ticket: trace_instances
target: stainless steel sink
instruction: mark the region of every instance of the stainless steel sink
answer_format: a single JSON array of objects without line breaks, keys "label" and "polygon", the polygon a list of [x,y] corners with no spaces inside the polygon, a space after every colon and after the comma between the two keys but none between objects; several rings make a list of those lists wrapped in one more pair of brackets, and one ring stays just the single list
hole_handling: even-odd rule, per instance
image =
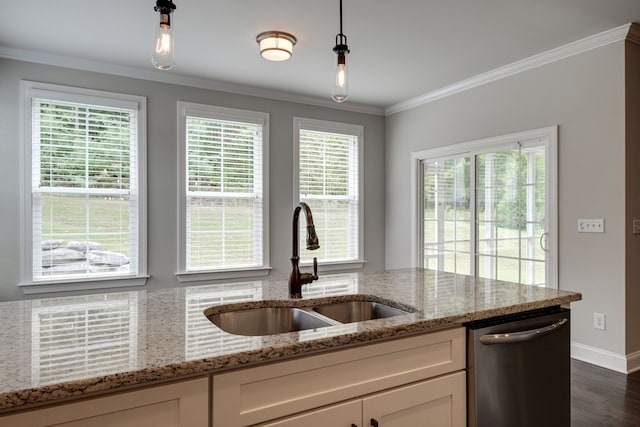
[{"label": "stainless steel sink", "polygon": [[409,313],[408,312],[384,304],[371,301],[348,301],[350,302],[333,303],[314,307],[313,310],[324,316],[328,317],[342,323],[349,323],[390,317]]},{"label": "stainless steel sink", "polygon": [[224,312],[213,314],[207,316],[211,322],[226,332],[238,335],[253,336],[259,336],[277,334],[331,326],[335,324],[321,318],[307,311],[301,309],[290,307],[265,307],[261,308]]}]

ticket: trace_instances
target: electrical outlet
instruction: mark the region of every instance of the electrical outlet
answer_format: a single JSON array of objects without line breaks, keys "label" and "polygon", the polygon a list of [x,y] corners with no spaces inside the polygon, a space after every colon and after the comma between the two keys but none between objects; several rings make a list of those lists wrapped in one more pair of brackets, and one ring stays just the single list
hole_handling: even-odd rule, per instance
[{"label": "electrical outlet", "polygon": [[601,330],[605,330],[606,328],[606,319],[605,314],[594,312],[593,323],[593,328]]},{"label": "electrical outlet", "polygon": [[578,233],[604,233],[604,219],[578,219]]}]

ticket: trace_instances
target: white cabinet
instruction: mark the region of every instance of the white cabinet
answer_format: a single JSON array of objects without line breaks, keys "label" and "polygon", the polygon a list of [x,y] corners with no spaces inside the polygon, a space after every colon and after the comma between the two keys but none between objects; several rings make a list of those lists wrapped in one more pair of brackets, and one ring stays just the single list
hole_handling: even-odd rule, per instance
[{"label": "white cabinet", "polygon": [[466,380],[465,371],[456,373],[377,394],[363,399],[363,426],[398,427],[466,427]]},{"label": "white cabinet", "polygon": [[110,394],[43,407],[0,416],[0,427],[45,427],[209,427],[242,427],[249,426],[272,427],[369,427],[372,419],[382,427],[464,427],[466,423],[465,331],[462,327],[409,337],[355,346],[334,351],[217,374],[205,377]]},{"label": "white cabinet", "polygon": [[282,419],[277,421],[260,424],[259,427],[325,427],[329,426],[336,427],[345,427],[362,426],[361,422],[362,418],[362,400],[355,400],[333,405]]},{"label": "white cabinet", "polygon": [[[243,369],[213,376],[212,387],[212,412],[213,427],[240,427],[256,425],[275,426],[294,426],[288,417],[308,416],[310,421],[301,425],[317,425],[312,423],[330,416],[334,404],[353,400],[370,407],[366,399],[375,398],[375,393],[386,391],[378,397],[384,401],[404,404],[411,401],[407,396],[413,393],[402,394],[399,390],[414,383],[432,378],[438,382],[438,378],[458,371],[455,382],[463,388],[455,390],[455,399],[452,392],[444,388],[445,381],[434,386],[423,384],[424,388],[417,388],[421,401],[408,407],[396,404],[388,406],[409,415],[415,405],[419,406],[419,411],[438,412],[446,405],[450,405],[451,410],[460,411],[462,419],[466,421],[465,390],[465,333],[462,327],[427,334],[356,347],[252,368]],[[382,412],[375,412],[375,416],[391,419],[394,412],[381,405]],[[433,424],[437,426],[465,426],[453,421],[449,424]],[[357,423],[347,422],[345,426],[362,425],[362,416]],[[339,425],[332,421],[331,426]]]},{"label": "white cabinet", "polygon": [[362,398],[324,407],[274,421],[257,425],[253,427],[355,427],[367,427],[371,426],[390,427],[466,427],[466,378],[464,370],[455,373],[378,393]]},{"label": "white cabinet", "polygon": [[207,427],[209,423],[208,410],[208,377],[201,378],[114,394],[22,412],[12,415],[0,416],[0,426],[41,427],[47,426],[70,427]]}]

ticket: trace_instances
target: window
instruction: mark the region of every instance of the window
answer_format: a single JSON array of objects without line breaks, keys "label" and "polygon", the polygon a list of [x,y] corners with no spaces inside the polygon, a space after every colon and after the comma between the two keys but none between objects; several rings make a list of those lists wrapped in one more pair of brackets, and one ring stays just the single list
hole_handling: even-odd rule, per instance
[{"label": "window", "polygon": [[181,102],[178,104],[180,128],[180,228],[180,281],[186,281],[239,276],[266,275],[269,267],[268,246],[268,208],[266,194],[268,172],[267,167],[268,145],[268,114]]},{"label": "window", "polygon": [[[294,185],[298,200],[308,203],[313,213],[314,223],[320,243],[320,249],[313,251],[306,250],[304,243],[300,244],[302,262],[308,263],[314,256],[324,264],[332,264],[338,268],[340,264],[350,268],[362,266],[363,252],[362,232],[363,220],[362,181],[363,137],[364,131],[362,126],[298,118],[294,118],[295,147],[294,164]],[[307,232],[300,231],[300,235],[303,239]],[[304,220],[300,220],[300,226],[305,227]]]},{"label": "window", "polygon": [[514,282],[544,286],[557,286],[556,251],[557,232],[556,227],[556,128],[547,128],[413,154],[414,160],[418,165],[421,196],[417,203],[419,211],[418,235],[421,239],[417,250],[423,267],[432,269]]},{"label": "window", "polygon": [[[144,284],[146,269],[145,183],[146,165],[145,115],[146,101],[141,97],[22,81],[24,134],[23,143],[23,214],[22,285],[25,293],[45,292],[56,290]],[[121,279],[118,284],[112,279]]]}]

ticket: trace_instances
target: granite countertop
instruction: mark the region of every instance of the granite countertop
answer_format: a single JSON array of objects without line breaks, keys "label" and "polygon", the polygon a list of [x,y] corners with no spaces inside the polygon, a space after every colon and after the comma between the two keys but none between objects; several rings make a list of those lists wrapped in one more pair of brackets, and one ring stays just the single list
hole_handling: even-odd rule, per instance
[{"label": "granite countertop", "polygon": [[[0,303],[0,412],[4,412],[158,382],[190,377],[377,340],[400,337],[445,327],[455,326],[465,322],[579,301],[582,295],[577,293],[418,269],[405,269],[374,273],[349,273],[323,276],[317,282],[303,287],[304,300],[287,300],[287,281],[256,281],[174,288],[149,291],[119,292]],[[361,294],[409,308],[416,312],[394,317],[269,336],[253,337],[228,334],[215,326],[203,315],[203,309],[213,306],[234,303],[264,304],[266,300],[278,300],[282,305],[306,304],[309,298],[329,301],[353,294]]]}]

